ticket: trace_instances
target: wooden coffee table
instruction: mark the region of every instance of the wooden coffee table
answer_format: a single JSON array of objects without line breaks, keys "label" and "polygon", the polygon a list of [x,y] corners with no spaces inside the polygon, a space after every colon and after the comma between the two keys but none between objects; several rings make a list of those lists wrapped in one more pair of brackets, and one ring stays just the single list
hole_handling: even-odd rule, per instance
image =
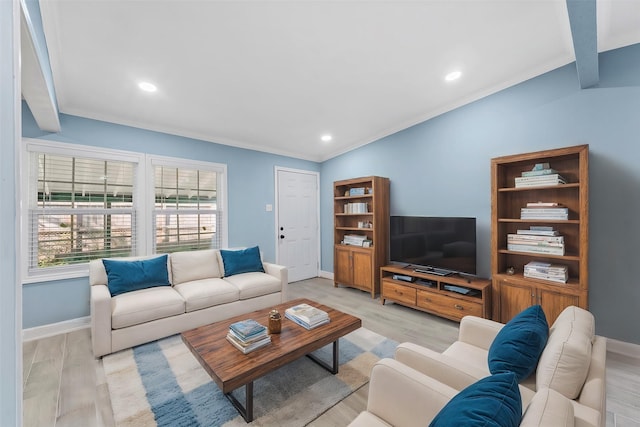
[{"label": "wooden coffee table", "polygon": [[[253,421],[253,381],[305,355],[334,374],[338,373],[339,361],[339,338],[361,327],[361,319],[307,299],[296,299],[276,306],[252,312],[190,330],[181,334],[184,342],[226,396],[247,422]],[[247,354],[242,353],[228,342],[226,338],[230,324],[241,320],[253,319],[268,327],[269,312],[275,308],[282,314],[282,323],[281,334],[271,334],[272,343]],[[284,317],[285,309],[301,303],[306,303],[327,312],[330,318],[330,323],[308,330]],[[333,359],[331,365],[316,358],[310,353],[329,344],[333,344]],[[244,405],[230,393],[241,386],[245,386],[245,403]]]}]

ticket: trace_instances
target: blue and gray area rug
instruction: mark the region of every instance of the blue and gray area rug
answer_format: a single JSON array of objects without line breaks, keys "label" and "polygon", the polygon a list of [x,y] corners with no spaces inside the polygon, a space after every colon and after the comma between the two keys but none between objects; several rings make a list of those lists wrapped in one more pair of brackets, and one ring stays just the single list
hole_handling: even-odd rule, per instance
[{"label": "blue and gray area rug", "polygon": [[[182,342],[179,335],[170,337],[116,353],[102,358],[115,419],[117,426],[168,426],[221,426],[230,427],[247,425],[244,420],[226,398]],[[364,328],[361,328],[340,339],[340,372],[334,376],[309,359],[304,357],[254,382],[254,421],[248,425],[262,426],[287,426],[298,427],[306,425],[347,396],[368,382],[371,368],[375,362],[384,357],[392,357],[398,343]],[[328,362],[331,358],[331,345],[314,353]],[[244,386],[234,392],[240,401],[244,401]]]}]

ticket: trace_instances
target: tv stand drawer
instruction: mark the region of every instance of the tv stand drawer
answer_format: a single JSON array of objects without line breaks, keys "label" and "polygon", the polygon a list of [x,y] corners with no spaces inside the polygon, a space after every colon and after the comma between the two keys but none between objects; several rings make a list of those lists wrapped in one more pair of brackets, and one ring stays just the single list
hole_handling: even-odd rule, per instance
[{"label": "tv stand drawer", "polygon": [[382,295],[382,299],[387,299],[398,302],[403,304],[416,305],[416,289],[414,288],[399,284],[397,284],[390,280],[383,280]]},{"label": "tv stand drawer", "polygon": [[[476,277],[461,277],[456,275],[440,276],[426,273],[416,272],[411,269],[396,265],[387,265],[380,269],[381,296],[380,301],[383,306],[387,299],[399,304],[459,322],[465,315],[472,315],[485,318],[490,318],[492,297],[490,280]],[[400,277],[407,280],[398,280],[393,277]]]},{"label": "tv stand drawer", "polygon": [[447,317],[460,319],[466,315],[483,316],[482,304],[469,301],[433,292],[418,290],[417,295],[417,306],[421,308],[439,313]]}]

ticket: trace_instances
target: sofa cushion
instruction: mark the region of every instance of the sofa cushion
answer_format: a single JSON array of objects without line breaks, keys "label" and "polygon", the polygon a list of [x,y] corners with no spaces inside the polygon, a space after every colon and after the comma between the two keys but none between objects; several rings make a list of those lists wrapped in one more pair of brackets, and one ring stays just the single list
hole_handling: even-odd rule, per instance
[{"label": "sofa cushion", "polygon": [[571,427],[575,425],[574,412],[574,408],[570,400],[551,389],[546,388],[537,391],[526,410],[520,424],[521,427]]},{"label": "sofa cushion", "polygon": [[221,278],[223,274],[218,261],[217,250],[213,249],[179,252],[175,252],[170,255],[170,259],[172,275],[172,283],[175,285],[191,281],[210,278]]},{"label": "sofa cushion", "polygon": [[170,286],[167,265],[168,255],[161,256],[149,259],[124,261],[120,260],[106,259],[102,260],[104,266],[107,274],[107,285],[112,296],[115,296],[127,292],[159,286]]},{"label": "sofa cushion", "polygon": [[251,272],[226,277],[224,280],[234,285],[239,290],[239,300],[247,299],[270,294],[282,291],[282,284],[279,279],[266,273]]},{"label": "sofa cushion", "polygon": [[559,315],[551,327],[551,332],[560,325],[567,323],[573,323],[574,327],[578,329],[583,333],[590,337],[593,342],[595,335],[595,319],[592,313],[579,307],[573,306],[568,306]]},{"label": "sofa cushion", "polygon": [[264,272],[264,270],[260,255],[259,246],[252,247],[238,250],[220,250],[220,254],[223,261],[224,271],[224,276],[226,277],[249,272]]},{"label": "sofa cushion", "polygon": [[520,422],[522,413],[522,403],[516,375],[512,372],[503,372],[482,379],[464,389],[448,402],[432,421],[430,426],[435,427],[448,426],[483,426],[487,427],[494,426],[518,426]]},{"label": "sofa cushion", "polygon": [[[457,367],[461,370],[469,374],[474,376],[478,379],[490,375],[488,364],[488,352],[484,349],[467,343],[462,341],[454,341],[442,354],[450,358],[454,359],[455,363],[452,365]],[[468,365],[470,368],[466,369]],[[481,376],[478,375],[482,372]]]},{"label": "sofa cushion", "polygon": [[163,287],[150,288],[124,293],[116,296],[111,299],[112,314],[112,329],[118,329],[123,328],[147,322],[158,319],[185,313],[185,302],[178,292],[169,286]]},{"label": "sofa cushion", "polygon": [[549,329],[546,317],[540,305],[534,305],[524,310],[509,321],[497,334],[488,351],[488,361],[489,369],[492,374],[510,371],[516,373],[519,382],[526,378],[535,371],[540,356],[548,340]]},{"label": "sofa cushion", "polygon": [[174,289],[184,298],[186,305],[186,312],[194,311],[239,300],[239,291],[237,287],[219,278],[210,278],[182,283],[174,286]]},{"label": "sofa cushion", "polygon": [[586,379],[590,366],[592,347],[592,339],[589,333],[585,333],[584,329],[574,322],[567,322],[555,326],[551,332],[546,346],[540,358],[536,373],[536,390],[546,387],[555,390],[570,399],[574,399],[578,397]]}]

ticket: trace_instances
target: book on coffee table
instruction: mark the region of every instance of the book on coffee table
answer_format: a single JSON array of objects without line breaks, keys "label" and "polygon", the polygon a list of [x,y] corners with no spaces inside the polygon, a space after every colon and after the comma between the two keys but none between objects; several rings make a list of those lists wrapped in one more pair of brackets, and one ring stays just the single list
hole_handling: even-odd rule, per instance
[{"label": "book on coffee table", "polygon": [[234,332],[238,338],[242,340],[247,341],[257,336],[266,335],[268,329],[263,325],[252,319],[247,319],[242,321],[234,323],[230,325],[230,330]]},{"label": "book on coffee table", "polygon": [[271,343],[271,338],[265,326],[252,319],[247,319],[238,322],[232,323],[229,328],[226,338],[232,345],[245,354]]},{"label": "book on coffee table", "polygon": [[246,343],[241,341],[234,335],[230,331],[226,337],[229,342],[235,347],[243,353],[246,354],[271,343],[271,337],[268,335],[260,339]]},{"label": "book on coffee table", "polygon": [[324,311],[305,303],[296,305],[285,310],[285,317],[306,328],[307,329],[311,329],[330,322],[328,314]]}]

